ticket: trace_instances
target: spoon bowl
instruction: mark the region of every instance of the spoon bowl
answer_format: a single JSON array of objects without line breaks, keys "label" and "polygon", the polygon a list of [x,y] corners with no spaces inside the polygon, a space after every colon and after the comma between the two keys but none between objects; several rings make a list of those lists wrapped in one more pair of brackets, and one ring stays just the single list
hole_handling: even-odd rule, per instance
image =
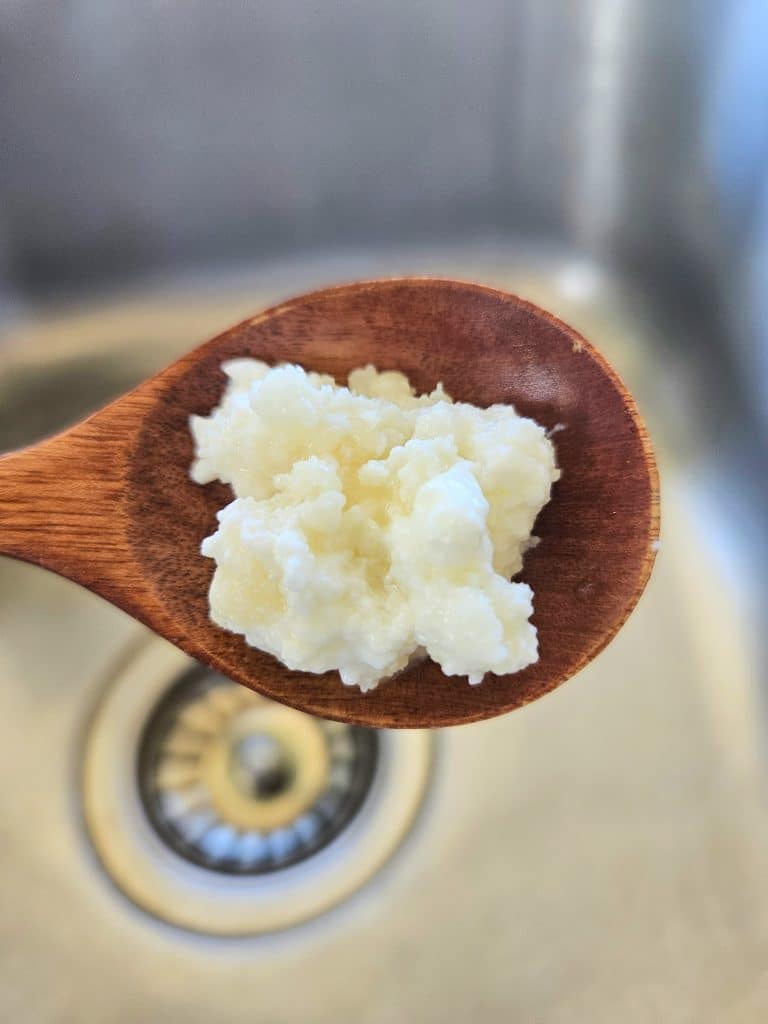
[{"label": "spoon bowl", "polygon": [[[586,665],[616,634],[642,593],[654,561],[659,525],[658,476],[647,432],[630,394],[604,358],[579,334],[553,316],[514,295],[474,284],[434,279],[404,279],[359,283],[315,292],[281,304],[226,331],[77,426],[28,449],[0,457],[0,552],[49,568],[105,597],[204,663],[271,698],[319,716],[371,727],[441,727],[489,718],[528,703],[556,687]],[[295,362],[344,382],[350,370],[368,363],[404,372],[418,391],[431,391],[440,380],[455,399],[483,406],[506,402],[552,431],[562,475],[534,528],[542,543],[527,553],[521,577],[534,589],[534,621],[539,633],[539,661],[517,674],[487,677],[481,685],[471,687],[463,677],[446,677],[435,663],[424,659],[366,694],[343,685],[336,671],[318,675],[293,671],[209,621],[207,592],[215,566],[199,553],[200,541],[215,530],[216,514],[233,496],[225,484],[195,485],[188,476],[194,452],[188,426],[190,414],[208,414],[221,398],[225,382],[222,361],[250,355],[268,363]]]}]

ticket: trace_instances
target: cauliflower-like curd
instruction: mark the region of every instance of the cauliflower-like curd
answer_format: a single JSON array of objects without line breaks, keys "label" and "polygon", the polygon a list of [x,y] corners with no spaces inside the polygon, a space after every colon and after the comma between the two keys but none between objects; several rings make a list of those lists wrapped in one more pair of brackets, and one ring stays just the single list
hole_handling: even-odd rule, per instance
[{"label": "cauliflower-like curd", "polygon": [[448,675],[463,675],[476,684],[488,673],[515,673],[538,659],[536,628],[530,623],[533,593],[525,583],[509,581],[520,570],[535,519],[559,474],[554,449],[543,428],[505,404],[484,409],[451,400],[440,385],[430,394],[417,397],[404,374],[365,367],[351,372],[347,388],[293,364],[273,367],[249,358],[223,364],[229,383],[220,405],[208,416],[190,418],[196,454],[191,477],[201,485],[216,479],[230,484],[236,498],[218,514],[218,530],[202,542],[202,553],[217,563],[208,597],[213,621],[280,659],[289,668],[319,673],[336,668],[344,682],[367,690],[407,665],[414,654],[428,653]]}]

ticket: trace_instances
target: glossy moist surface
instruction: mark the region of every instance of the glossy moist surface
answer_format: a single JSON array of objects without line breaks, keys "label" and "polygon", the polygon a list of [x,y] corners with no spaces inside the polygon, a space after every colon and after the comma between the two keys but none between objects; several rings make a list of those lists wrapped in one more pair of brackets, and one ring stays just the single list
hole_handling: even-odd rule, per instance
[{"label": "glossy moist surface", "polygon": [[367,367],[351,372],[347,387],[293,365],[273,367],[249,358],[224,364],[229,383],[220,405],[208,416],[191,417],[196,456],[191,475],[200,485],[218,479],[230,485],[236,498],[218,514],[218,530],[203,542],[202,553],[217,563],[209,594],[211,619],[293,668],[317,673],[337,668],[344,682],[365,690],[405,667],[411,658],[426,653],[449,675],[460,675],[477,684],[488,673],[513,673],[538,660],[537,635],[531,621],[533,595],[526,583],[509,581],[520,570],[535,519],[558,476],[554,449],[543,428],[505,404],[484,409],[452,401],[440,388],[417,398],[404,375]]}]

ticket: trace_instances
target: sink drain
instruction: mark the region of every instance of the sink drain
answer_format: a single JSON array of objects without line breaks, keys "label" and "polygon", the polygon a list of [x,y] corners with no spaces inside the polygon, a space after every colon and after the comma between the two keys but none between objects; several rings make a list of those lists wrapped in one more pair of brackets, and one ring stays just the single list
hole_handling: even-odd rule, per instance
[{"label": "sink drain", "polygon": [[82,780],[84,817],[90,840],[106,872],[133,902],[163,920],[191,930],[220,935],[258,934],[291,926],[333,907],[365,883],[387,860],[406,836],[425,795],[431,764],[431,738],[426,732],[371,730],[321,720],[263,698],[199,666],[165,642],[153,637],[116,676],[95,713],[85,745]]},{"label": "sink drain", "polygon": [[313,856],[345,829],[364,801],[374,777],[378,746],[377,732],[310,717],[266,699],[222,677],[195,667],[169,691],[149,720],[139,748],[138,769],[139,787],[147,814],[158,833],[182,856],[201,866],[227,873],[256,874],[279,870]]}]

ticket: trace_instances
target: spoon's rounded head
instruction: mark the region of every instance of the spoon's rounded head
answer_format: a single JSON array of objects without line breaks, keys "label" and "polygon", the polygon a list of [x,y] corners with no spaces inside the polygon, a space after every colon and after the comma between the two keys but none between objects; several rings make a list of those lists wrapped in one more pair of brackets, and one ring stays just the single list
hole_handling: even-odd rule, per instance
[{"label": "spoon's rounded head", "polygon": [[[611,366],[585,339],[555,317],[516,296],[473,284],[429,278],[364,282],[320,291],[286,302],[228,330],[166,371],[157,381],[156,400],[146,416],[133,463],[134,498],[130,507],[130,530],[135,556],[177,629],[171,637],[202,660],[266,696],[319,716],[374,727],[439,727],[480,720],[507,712],[548,693],[586,665],[616,634],[640,596],[652,569],[658,533],[658,482],[653,453],[635,403]],[[208,590],[214,565],[198,551],[201,540],[216,528],[216,513],[232,496],[221,483],[199,487],[188,478],[193,452],[188,423],[190,413],[207,414],[220,400],[225,382],[221,362],[246,355],[271,363],[295,362],[345,382],[349,370],[367,364],[403,371],[419,392],[431,391],[439,381],[453,398],[482,406],[507,402],[548,429],[561,427],[554,438],[561,477],[534,528],[541,542],[526,554],[521,578],[534,589],[534,622],[539,633],[539,661],[517,674],[487,677],[474,687],[464,677],[447,677],[433,661],[423,661],[365,694],[343,684],[335,671],[319,675],[290,671],[270,656],[248,646],[243,638],[214,626],[209,619]]]}]

